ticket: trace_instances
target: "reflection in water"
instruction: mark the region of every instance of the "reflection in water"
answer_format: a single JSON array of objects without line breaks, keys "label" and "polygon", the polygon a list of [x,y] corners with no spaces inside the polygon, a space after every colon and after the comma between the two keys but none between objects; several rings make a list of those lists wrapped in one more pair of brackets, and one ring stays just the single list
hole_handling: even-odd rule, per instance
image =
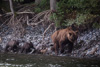
[{"label": "reflection in water", "polygon": [[18,54],[0,54],[0,67],[100,67],[99,62],[100,64],[100,60],[88,59],[82,59],[70,58],[65,56],[61,57],[57,56],[48,56],[44,55],[46,56],[42,55],[32,55]]}]

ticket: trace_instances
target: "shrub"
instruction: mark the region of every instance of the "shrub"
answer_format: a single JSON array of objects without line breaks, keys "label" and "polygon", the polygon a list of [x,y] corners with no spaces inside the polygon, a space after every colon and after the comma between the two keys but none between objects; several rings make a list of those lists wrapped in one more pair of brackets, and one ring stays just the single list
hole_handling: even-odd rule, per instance
[{"label": "shrub", "polygon": [[[78,25],[82,24],[86,21],[85,20],[89,19],[89,17],[91,18],[91,16],[89,16],[88,18],[88,15],[91,15],[92,12],[94,12],[94,8],[98,10],[100,9],[96,8],[99,6],[98,2],[99,4],[99,0],[60,0],[57,4],[58,8],[57,9],[57,13],[55,13],[51,16],[54,16],[52,17],[55,22],[57,27],[69,26],[73,24],[74,23],[76,23]],[[75,12],[76,10],[76,14],[72,14]],[[74,18],[73,20],[73,15],[74,16],[77,16],[75,17]]]},{"label": "shrub", "polygon": [[41,12],[45,10],[48,10],[50,5],[49,2],[49,0],[41,0],[40,4],[38,4],[35,8],[35,12],[37,13]]}]

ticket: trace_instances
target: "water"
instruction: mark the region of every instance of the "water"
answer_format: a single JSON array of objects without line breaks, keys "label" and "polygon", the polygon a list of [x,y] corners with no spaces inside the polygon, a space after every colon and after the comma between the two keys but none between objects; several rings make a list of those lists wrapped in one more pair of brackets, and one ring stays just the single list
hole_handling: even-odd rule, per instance
[{"label": "water", "polygon": [[31,55],[27,54],[29,55],[23,54],[0,54],[0,67],[100,67],[100,60],[98,59],[99,60],[94,59],[96,60],[92,59],[82,59],[72,58],[65,56],[62,57],[58,56],[54,56],[40,55]]}]

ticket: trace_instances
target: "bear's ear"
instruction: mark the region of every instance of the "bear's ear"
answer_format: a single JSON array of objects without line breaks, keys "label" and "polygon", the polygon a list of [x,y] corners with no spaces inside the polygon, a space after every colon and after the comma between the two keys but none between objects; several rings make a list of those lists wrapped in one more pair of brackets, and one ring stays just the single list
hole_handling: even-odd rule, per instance
[{"label": "bear's ear", "polygon": [[80,32],[78,30],[74,32],[77,34]]}]

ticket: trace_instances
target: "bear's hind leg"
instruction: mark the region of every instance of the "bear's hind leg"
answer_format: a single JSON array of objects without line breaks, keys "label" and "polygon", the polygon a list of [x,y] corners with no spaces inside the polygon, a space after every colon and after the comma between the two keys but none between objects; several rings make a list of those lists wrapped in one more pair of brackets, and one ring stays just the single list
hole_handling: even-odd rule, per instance
[{"label": "bear's hind leg", "polygon": [[55,44],[54,48],[55,46],[55,51],[56,55],[58,55],[59,45]]},{"label": "bear's hind leg", "polygon": [[10,51],[8,50],[9,48],[9,46],[7,45],[4,50],[6,52]]},{"label": "bear's hind leg", "polygon": [[21,48],[20,51],[20,53],[23,53],[24,49],[25,48]]}]

